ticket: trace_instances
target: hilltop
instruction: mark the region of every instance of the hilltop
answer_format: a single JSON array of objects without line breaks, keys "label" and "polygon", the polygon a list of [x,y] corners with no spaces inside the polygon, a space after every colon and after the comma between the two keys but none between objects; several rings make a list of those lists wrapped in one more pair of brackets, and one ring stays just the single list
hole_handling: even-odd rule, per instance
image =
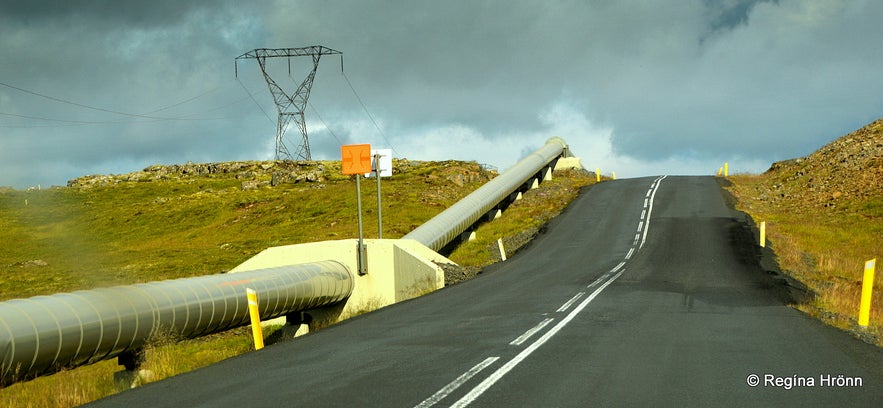
[{"label": "hilltop", "polygon": [[[240,188],[244,190],[253,190],[264,187],[274,187],[281,184],[320,183],[328,181],[341,181],[351,178],[342,174],[339,161],[285,161],[249,161],[206,163],[193,163],[150,166],[140,171],[118,175],[90,175],[68,180],[67,187],[83,189],[110,186],[128,182],[142,182],[175,181],[186,183],[192,183],[202,179],[233,179],[241,181]],[[473,162],[460,162],[456,161],[434,162],[410,161],[406,159],[396,159],[393,164],[398,174],[420,173],[432,177],[446,178],[461,188],[466,183],[486,181],[495,176],[496,172],[487,170]],[[436,174],[429,175],[429,170]]]},{"label": "hilltop", "polygon": [[855,131],[837,139],[808,156],[775,163],[764,173],[766,181],[757,186],[758,198],[773,205],[787,207],[799,211],[814,209],[823,209],[834,210],[851,201],[877,202],[882,205],[880,200],[883,195],[883,119],[879,119]]}]

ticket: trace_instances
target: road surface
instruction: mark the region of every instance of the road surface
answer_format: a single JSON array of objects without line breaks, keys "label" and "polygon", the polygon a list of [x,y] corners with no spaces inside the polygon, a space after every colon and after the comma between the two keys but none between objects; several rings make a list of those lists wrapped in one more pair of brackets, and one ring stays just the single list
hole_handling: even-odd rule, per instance
[{"label": "road surface", "polygon": [[491,267],[477,278],[307,335],[202,369],[109,397],[91,405],[97,407],[166,407],[355,406],[364,407],[661,406],[883,406],[883,351],[826,326],[787,306],[788,299],[781,287],[759,265],[753,236],[742,215],[730,210],[714,177],[652,177],[605,182],[588,189],[528,247],[509,260]]}]

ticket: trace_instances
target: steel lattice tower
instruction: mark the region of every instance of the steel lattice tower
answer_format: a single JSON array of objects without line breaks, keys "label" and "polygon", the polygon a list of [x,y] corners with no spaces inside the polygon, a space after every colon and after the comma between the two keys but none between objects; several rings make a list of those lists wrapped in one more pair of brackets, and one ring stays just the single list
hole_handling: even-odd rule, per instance
[{"label": "steel lattice tower", "polygon": [[[297,159],[311,160],[311,156],[304,112],[321,56],[337,54],[343,56],[341,52],[322,46],[308,46],[310,47],[269,49],[265,48],[255,49],[239,56],[234,59],[257,59],[270,91],[274,99],[278,113],[278,117],[276,133],[276,145],[275,160],[291,159],[292,157],[284,143],[283,136],[288,125],[293,119],[302,134],[302,142],[295,154]],[[289,75],[290,73],[290,57],[311,56],[313,61],[313,68],[292,95],[287,94],[270,76],[267,69],[266,58],[289,57]]]}]

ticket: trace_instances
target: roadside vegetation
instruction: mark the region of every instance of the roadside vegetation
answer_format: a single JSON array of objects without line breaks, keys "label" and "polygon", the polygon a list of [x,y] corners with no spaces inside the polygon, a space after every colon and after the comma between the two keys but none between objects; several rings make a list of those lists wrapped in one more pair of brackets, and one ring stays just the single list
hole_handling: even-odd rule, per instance
[{"label": "roadside vegetation", "polygon": [[541,228],[550,220],[562,212],[569,202],[576,198],[581,188],[595,183],[594,177],[583,171],[568,170],[556,174],[553,180],[542,183],[539,189],[530,191],[504,211],[505,216],[496,221],[483,223],[476,230],[476,240],[461,243],[448,257],[459,265],[478,268],[500,261],[501,257],[497,240],[502,239],[506,256],[510,257],[539,233]]},{"label": "roadside vegetation", "polygon": [[[230,164],[155,166],[129,175],[89,176],[70,181],[69,187],[24,190],[0,189],[0,301],[69,291],[219,273],[231,269],[267,247],[290,244],[357,237],[355,182],[340,174],[339,162],[251,162]],[[384,238],[400,238],[496,175],[472,162],[414,162],[398,159],[394,164],[396,175],[382,180]],[[478,239],[456,248],[449,257],[473,274],[499,258],[496,239],[503,238],[509,256],[538,232],[540,227],[564,209],[582,187],[595,182],[583,172],[565,171],[530,191],[506,210],[501,218],[478,228]],[[122,370],[113,359],[0,388],[0,406],[27,407],[72,407],[128,389],[129,382],[114,383],[114,374]],[[151,373],[143,382],[155,381],[208,365],[253,350],[250,329],[245,327],[192,340],[178,341],[171,338],[156,338],[146,350],[143,368]],[[376,237],[376,189],[372,183],[363,183],[362,192],[365,237]],[[273,327],[264,334],[268,338],[279,337]]]},{"label": "roadside vegetation", "polygon": [[[851,332],[868,342],[883,347],[883,269],[879,266],[883,260],[883,120],[878,120],[865,127],[838,139],[807,157],[776,163],[763,175],[738,175],[729,178],[733,185],[728,188],[737,198],[737,208],[751,215],[758,224],[765,220],[768,240],[777,257],[782,270],[804,283],[815,295],[809,303],[795,306],[801,310],[829,324]],[[865,261],[878,258],[869,327],[865,329],[856,326]]]}]

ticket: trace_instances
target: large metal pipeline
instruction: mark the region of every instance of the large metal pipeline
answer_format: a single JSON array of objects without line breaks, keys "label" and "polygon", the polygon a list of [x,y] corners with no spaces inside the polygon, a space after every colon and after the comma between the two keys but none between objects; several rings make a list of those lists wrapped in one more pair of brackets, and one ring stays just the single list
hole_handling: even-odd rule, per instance
[{"label": "large metal pipeline", "polygon": [[529,180],[533,178],[553,161],[559,157],[567,155],[568,151],[566,143],[560,138],[552,137],[544,146],[525,158],[521,160],[509,169],[406,235],[402,239],[413,239],[436,251],[440,250],[474,224],[480,218],[506,199],[511,194],[522,187]]},{"label": "large metal pipeline", "polygon": [[246,287],[257,290],[261,319],[267,319],[338,303],[348,298],[354,289],[354,278],[346,266],[336,261],[324,261],[237,273],[171,280],[10,300],[0,304],[0,383],[6,384],[52,372],[115,357],[123,353],[137,351],[154,335],[169,334],[182,338],[193,338],[248,324],[249,318],[246,296]]}]

